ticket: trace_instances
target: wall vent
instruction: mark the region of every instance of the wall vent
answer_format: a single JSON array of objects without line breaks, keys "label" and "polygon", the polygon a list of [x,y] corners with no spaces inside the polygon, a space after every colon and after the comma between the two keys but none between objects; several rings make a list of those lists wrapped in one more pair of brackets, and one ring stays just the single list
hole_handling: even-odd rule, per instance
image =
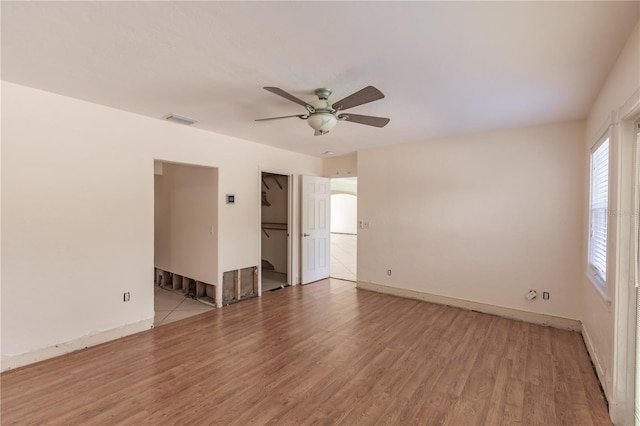
[{"label": "wall vent", "polygon": [[186,117],[174,114],[170,114],[162,118],[169,121],[174,122],[181,124],[190,125],[191,125],[198,122],[196,120]]}]

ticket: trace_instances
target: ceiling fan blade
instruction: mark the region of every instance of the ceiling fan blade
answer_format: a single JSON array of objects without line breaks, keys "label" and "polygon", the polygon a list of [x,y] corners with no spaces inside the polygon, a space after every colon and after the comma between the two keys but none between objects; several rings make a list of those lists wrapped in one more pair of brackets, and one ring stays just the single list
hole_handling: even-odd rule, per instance
[{"label": "ceiling fan blade", "polygon": [[282,97],[303,106],[309,110],[309,108],[313,109],[313,107],[304,101],[298,98],[279,88],[275,87],[264,87],[264,89]]},{"label": "ceiling fan blade", "polygon": [[376,88],[372,86],[368,86],[355,93],[333,104],[332,107],[337,110],[343,110],[367,103],[384,98],[384,94]]},{"label": "ceiling fan blade", "polygon": [[307,119],[308,117],[308,115],[304,114],[300,115],[294,115],[275,117],[269,118],[257,119],[254,121],[265,121],[281,119],[288,118],[297,117],[301,119]]},{"label": "ceiling fan blade", "polygon": [[386,118],[363,115],[351,114],[342,114],[338,116],[339,121],[340,120],[348,121],[361,124],[378,127],[383,127],[389,123],[390,119]]}]

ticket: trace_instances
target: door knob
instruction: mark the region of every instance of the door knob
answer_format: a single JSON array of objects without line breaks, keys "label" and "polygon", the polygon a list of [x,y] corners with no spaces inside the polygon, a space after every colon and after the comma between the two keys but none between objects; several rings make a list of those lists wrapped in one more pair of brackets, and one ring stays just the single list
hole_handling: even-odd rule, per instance
[{"label": "door knob", "polygon": [[311,235],[306,233],[305,233],[304,232],[303,237],[307,237]]}]

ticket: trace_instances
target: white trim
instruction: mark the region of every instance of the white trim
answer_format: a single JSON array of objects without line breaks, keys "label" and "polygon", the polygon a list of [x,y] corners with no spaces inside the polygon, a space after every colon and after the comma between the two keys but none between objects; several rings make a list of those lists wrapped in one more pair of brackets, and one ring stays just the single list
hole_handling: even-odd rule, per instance
[{"label": "white trim", "polygon": [[592,362],[595,368],[598,379],[602,385],[607,396],[610,395],[607,385],[606,376],[604,368],[602,363],[598,357],[593,345],[592,340],[589,335],[586,328],[582,325],[581,333]]},{"label": "white trim", "polygon": [[573,331],[582,331],[582,326],[580,320],[561,317],[545,314],[525,311],[477,302],[427,293],[362,281],[357,281],[357,288],[401,297],[420,300],[428,302],[456,307],[523,321],[535,324],[543,325]]},{"label": "white trim", "polygon": [[294,179],[293,174],[290,173],[286,175],[288,180],[288,200],[287,210],[288,214],[287,229],[288,234],[287,245],[287,285],[295,285],[296,283],[294,279],[294,251],[293,247],[294,239],[293,225],[294,221]]},{"label": "white trim", "polygon": [[595,137],[591,137],[590,150],[591,154],[595,150],[600,143],[604,141],[606,135],[610,128],[616,121],[617,115],[615,111],[611,111],[611,112],[605,121],[600,126],[595,134]]},{"label": "white trim", "polygon": [[148,330],[153,328],[153,317],[133,324],[127,324],[121,327],[99,332],[95,334],[86,335],[74,340],[36,350],[30,352],[9,357],[1,361],[0,371],[6,371],[76,351],[80,350]]},{"label": "white trim", "polygon": [[[603,144],[608,140],[610,145],[612,144],[611,137],[611,127],[614,125],[610,124],[604,131],[596,141],[592,144],[590,153],[592,154]],[[609,155],[611,150],[609,147]]]},{"label": "white trim", "polygon": [[640,117],[639,103],[632,98],[624,105],[628,108],[625,115],[614,128],[615,156],[612,160],[616,161],[615,174],[614,203],[613,207],[615,231],[612,249],[614,254],[611,280],[615,307],[613,314],[613,355],[611,372],[612,380],[610,400],[610,416],[614,424],[633,424],[634,418],[636,323],[636,290],[634,284],[635,267],[634,269],[635,242],[632,236],[635,226],[633,212],[635,208],[637,187],[636,183],[635,156],[637,133],[635,123]]},{"label": "white trim", "polygon": [[612,299],[601,289],[596,281],[596,280],[601,278],[592,272],[592,269],[587,260],[587,270],[585,273],[590,283],[600,297],[602,301],[608,305],[612,305]]},{"label": "white trim", "polygon": [[619,116],[621,120],[626,121],[635,121],[633,117],[637,115],[640,110],[640,86],[629,98],[623,105],[619,110]]},{"label": "white trim", "polygon": [[607,118],[600,126],[596,132],[594,136],[590,137],[591,142],[589,145],[590,152],[592,152],[596,149],[599,144],[603,142],[608,133],[610,128],[615,124],[617,115],[615,111],[611,111],[611,112]]}]

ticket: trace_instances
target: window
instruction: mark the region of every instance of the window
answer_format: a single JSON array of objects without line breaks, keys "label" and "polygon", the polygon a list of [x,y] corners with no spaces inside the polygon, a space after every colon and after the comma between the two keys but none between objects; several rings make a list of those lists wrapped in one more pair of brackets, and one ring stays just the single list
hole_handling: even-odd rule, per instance
[{"label": "window", "polygon": [[590,272],[596,283],[602,292],[605,294],[607,249],[607,230],[608,196],[609,153],[609,139],[608,137],[596,146],[591,155],[590,198],[590,229],[588,259]]}]

